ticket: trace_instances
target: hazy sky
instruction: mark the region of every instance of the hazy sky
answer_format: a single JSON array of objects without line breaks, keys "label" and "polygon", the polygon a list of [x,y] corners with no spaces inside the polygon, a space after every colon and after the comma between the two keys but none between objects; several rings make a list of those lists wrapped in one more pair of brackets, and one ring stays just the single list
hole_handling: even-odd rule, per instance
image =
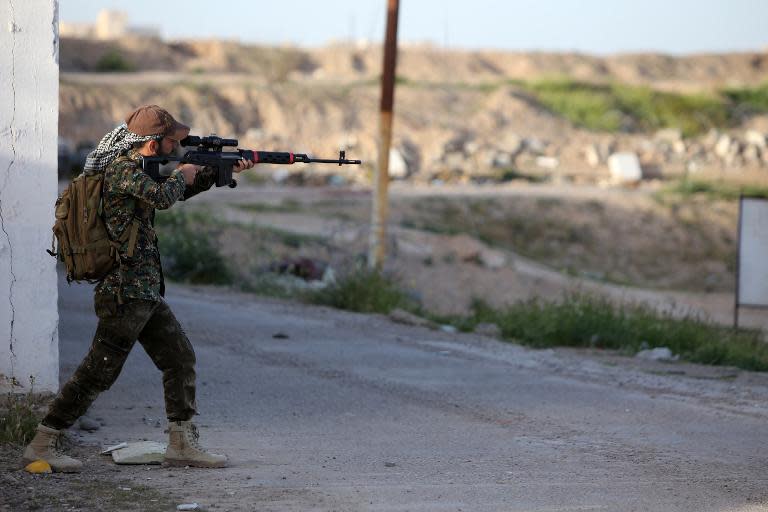
[{"label": "hazy sky", "polygon": [[[520,50],[573,50],[602,54],[645,50],[678,53],[758,49],[768,51],[768,0],[400,0],[400,41],[429,41],[439,46]],[[356,39],[383,40],[387,0],[229,0],[214,2],[166,0],[60,0],[60,20],[66,22],[92,22],[103,7],[127,12],[133,25],[157,25],[166,38],[192,38],[229,37],[245,42],[276,44],[289,43],[305,46],[321,45],[333,39]]]}]

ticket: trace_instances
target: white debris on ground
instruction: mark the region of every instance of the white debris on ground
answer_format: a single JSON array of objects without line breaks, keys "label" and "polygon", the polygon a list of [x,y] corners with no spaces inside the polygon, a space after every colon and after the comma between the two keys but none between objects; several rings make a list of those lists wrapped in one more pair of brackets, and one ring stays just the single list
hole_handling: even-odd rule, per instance
[{"label": "white debris on ground", "polygon": [[635,357],[648,360],[655,361],[676,361],[679,359],[679,355],[674,355],[670,349],[666,347],[659,347],[652,349],[642,350],[637,353]]},{"label": "white debris on ground", "polygon": [[140,441],[142,442],[127,443],[127,446],[111,451],[111,455],[115,464],[161,464],[164,460],[167,444],[150,441]]}]

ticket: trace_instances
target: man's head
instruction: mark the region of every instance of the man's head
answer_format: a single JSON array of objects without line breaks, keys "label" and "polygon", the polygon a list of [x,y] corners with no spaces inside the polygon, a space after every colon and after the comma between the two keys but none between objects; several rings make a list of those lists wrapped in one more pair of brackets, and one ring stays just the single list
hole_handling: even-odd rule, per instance
[{"label": "man's head", "polygon": [[172,153],[180,141],[189,134],[190,128],[174,119],[168,111],[156,105],[146,105],[138,108],[126,117],[126,124],[129,131],[141,136],[155,136],[147,142],[137,144],[140,153],[146,156],[164,156]]}]

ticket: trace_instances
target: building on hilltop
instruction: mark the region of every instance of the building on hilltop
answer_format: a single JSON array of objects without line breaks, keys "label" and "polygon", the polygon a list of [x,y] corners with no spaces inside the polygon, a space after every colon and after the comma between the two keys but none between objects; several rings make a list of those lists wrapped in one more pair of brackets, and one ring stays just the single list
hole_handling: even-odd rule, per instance
[{"label": "building on hilltop", "polygon": [[106,40],[115,39],[127,36],[135,36],[148,37],[160,39],[161,36],[159,27],[146,25],[138,26],[133,26],[129,25],[128,14],[122,11],[110,10],[101,10],[98,14],[95,24],[60,22],[59,32],[61,37],[70,37],[90,39]]}]

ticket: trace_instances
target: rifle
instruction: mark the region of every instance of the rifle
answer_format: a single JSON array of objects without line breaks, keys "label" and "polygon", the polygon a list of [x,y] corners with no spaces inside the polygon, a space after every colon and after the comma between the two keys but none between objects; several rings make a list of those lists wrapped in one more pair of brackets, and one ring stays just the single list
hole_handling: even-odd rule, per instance
[{"label": "rifle", "polygon": [[216,187],[228,186],[234,189],[238,183],[232,178],[233,168],[239,160],[244,159],[259,163],[290,165],[296,163],[334,163],[340,165],[361,164],[361,160],[347,160],[344,151],[340,151],[338,159],[325,159],[313,158],[306,155],[289,152],[277,152],[239,149],[232,151],[222,151],[226,147],[238,147],[238,139],[224,139],[212,134],[204,137],[194,136],[189,136],[180,141],[180,146],[187,147],[196,146],[196,150],[187,151],[183,157],[169,156],[143,157],[143,171],[156,181],[161,182],[166,180],[168,176],[161,175],[159,167],[173,161],[211,167],[216,169]]}]

